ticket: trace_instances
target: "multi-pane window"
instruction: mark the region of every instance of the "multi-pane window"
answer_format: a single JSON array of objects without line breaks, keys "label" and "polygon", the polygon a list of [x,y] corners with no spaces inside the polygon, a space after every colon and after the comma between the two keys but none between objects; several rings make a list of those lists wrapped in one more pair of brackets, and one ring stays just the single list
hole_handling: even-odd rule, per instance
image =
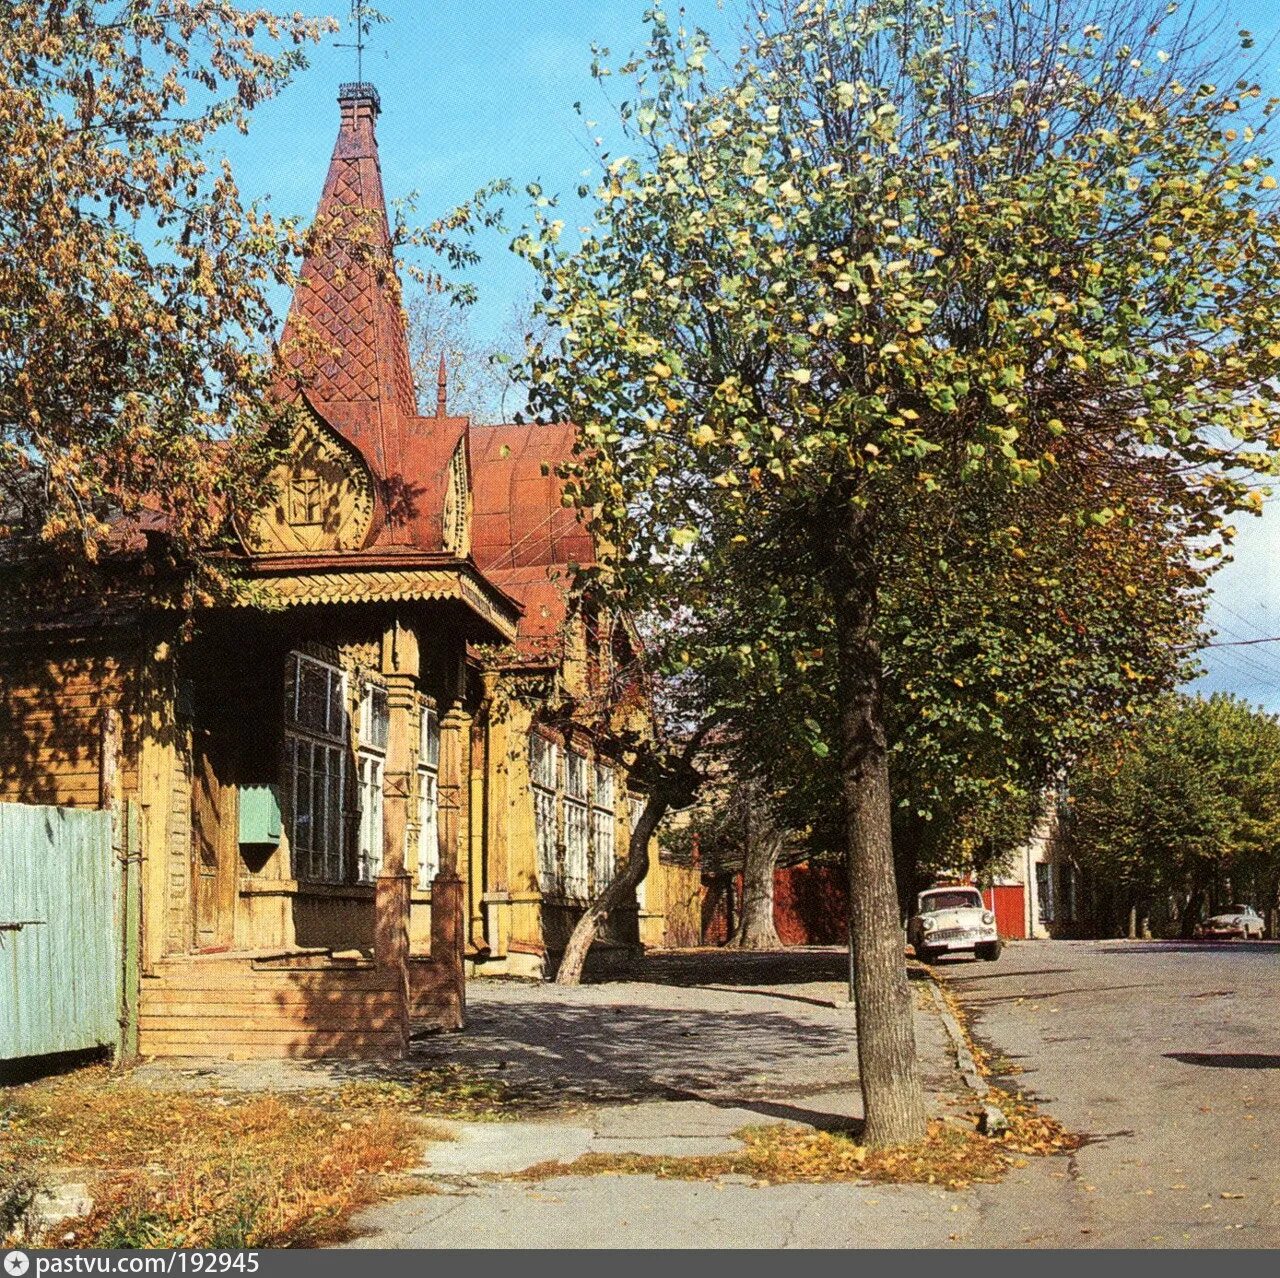
[{"label": "multi-pane window", "polygon": [[554,891],[557,881],[557,791],[558,753],[556,745],[540,735],[535,734],[530,737],[530,767],[533,797],[539,885],[544,892]]},{"label": "multi-pane window", "polygon": [[440,869],[438,813],[439,809],[438,784],[440,753],[440,733],[438,717],[434,708],[424,707],[422,713],[418,771],[419,797],[418,882],[421,889],[429,889]]},{"label": "multi-pane window", "polygon": [[386,752],[389,733],[389,713],[386,689],[371,685],[366,690],[361,705],[358,761],[360,809],[359,838],[357,870],[360,881],[367,882],[375,878],[381,869],[383,850],[383,787]]},{"label": "multi-pane window", "polygon": [[588,810],[588,762],[587,757],[569,748],[566,753],[564,812],[565,868],[565,891],[569,896],[584,897],[589,893],[588,870],[589,825]]},{"label": "multi-pane window", "polygon": [[593,895],[598,896],[607,887],[614,877],[616,865],[615,830],[616,825],[614,771],[607,763],[595,762],[594,767],[594,783],[591,818],[594,880]]},{"label": "multi-pane window", "polygon": [[343,801],[348,727],[345,703],[345,677],[339,668],[294,652],[289,659],[285,723],[285,788],[288,805],[288,830],[294,875],[301,880],[341,883],[346,875]]}]

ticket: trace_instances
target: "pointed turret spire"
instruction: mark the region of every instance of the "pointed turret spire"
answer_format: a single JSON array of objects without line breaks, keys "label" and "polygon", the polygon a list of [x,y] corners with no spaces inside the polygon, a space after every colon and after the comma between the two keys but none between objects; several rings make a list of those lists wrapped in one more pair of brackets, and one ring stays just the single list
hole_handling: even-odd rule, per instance
[{"label": "pointed turret spire", "polygon": [[285,354],[302,378],[302,390],[321,413],[359,448],[377,475],[387,481],[399,477],[405,431],[417,411],[410,364],[405,317],[401,304],[377,149],[375,122],[381,108],[378,93],[370,83],[342,84],[339,95],[341,122],[313,231],[314,240],[304,262],[283,337]]},{"label": "pointed turret spire", "polygon": [[448,377],[445,355],[442,350],[439,359],[437,382],[436,418],[441,419],[447,417]]}]

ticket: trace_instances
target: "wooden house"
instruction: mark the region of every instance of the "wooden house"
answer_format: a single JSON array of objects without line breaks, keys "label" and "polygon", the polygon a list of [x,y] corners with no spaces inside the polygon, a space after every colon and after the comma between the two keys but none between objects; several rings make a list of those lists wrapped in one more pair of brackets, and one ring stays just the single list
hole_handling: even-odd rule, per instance
[{"label": "wooden house", "polygon": [[[574,437],[571,425],[472,426],[474,478],[473,555],[487,577],[522,606],[514,644],[471,653],[490,698],[485,739],[487,818],[470,885],[469,960],[474,974],[550,975],[584,906],[610,882],[627,850],[633,819],[644,802],[643,747],[653,734],[652,714],[640,668],[639,642],[625,614],[585,603],[572,588],[574,567],[596,561],[591,534],[563,500],[557,469],[572,456]],[[612,914],[594,952],[596,958],[633,957],[641,948],[635,907]]]},{"label": "wooden house", "polygon": [[[631,768],[648,721],[628,626],[574,603],[571,566],[592,556],[591,537],[562,499],[554,468],[573,450],[569,426],[479,426],[449,414],[443,372],[433,415],[419,415],[392,255],[374,128],[380,105],[372,85],[342,86],[340,127],[317,217],[329,230],[305,263],[284,333],[300,378],[278,390],[295,407],[295,433],[265,509],[233,514],[245,587],[240,603],[204,609],[188,631],[166,609],[122,607],[11,618],[0,633],[0,801],[116,808],[122,857],[140,867],[140,980],[132,996],[142,1054],[244,1056],[403,1053],[412,1019],[455,1028],[463,1023],[463,970],[542,974],[589,895],[611,875],[643,791]],[[131,527],[131,549],[143,565],[164,539],[163,520]],[[635,917],[614,920],[614,941],[635,944]]]}]

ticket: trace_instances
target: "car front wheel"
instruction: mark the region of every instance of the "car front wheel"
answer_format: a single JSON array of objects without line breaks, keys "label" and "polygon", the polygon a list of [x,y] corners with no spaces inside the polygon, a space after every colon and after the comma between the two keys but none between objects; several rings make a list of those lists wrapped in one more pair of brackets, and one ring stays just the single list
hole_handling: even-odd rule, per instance
[{"label": "car front wheel", "polygon": [[927,965],[932,965],[936,961],[938,956],[936,951],[932,948],[922,944],[915,947],[917,956],[920,961]]},{"label": "car front wheel", "polygon": [[978,959],[985,961],[994,961],[999,958],[1002,948],[1001,941],[997,941],[981,944],[975,947],[975,954]]}]

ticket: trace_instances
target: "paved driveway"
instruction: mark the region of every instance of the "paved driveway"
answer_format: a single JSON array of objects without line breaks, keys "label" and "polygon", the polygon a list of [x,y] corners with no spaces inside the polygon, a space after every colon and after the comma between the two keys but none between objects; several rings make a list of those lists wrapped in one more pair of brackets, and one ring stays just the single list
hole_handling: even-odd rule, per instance
[{"label": "paved driveway", "polygon": [[1268,943],[1094,942],[1037,942],[1010,946],[998,965],[945,965],[941,968],[970,1012],[978,1038],[1018,1070],[1009,1081],[1041,1099],[1048,1111],[1092,1139],[1064,1169],[1038,1163],[1033,1175],[1049,1180],[1034,1212],[1017,1219],[1018,1193],[1002,1208],[997,1200],[985,1227],[1009,1245],[1035,1245],[1275,1247],[1280,1244],[1280,946]]}]

